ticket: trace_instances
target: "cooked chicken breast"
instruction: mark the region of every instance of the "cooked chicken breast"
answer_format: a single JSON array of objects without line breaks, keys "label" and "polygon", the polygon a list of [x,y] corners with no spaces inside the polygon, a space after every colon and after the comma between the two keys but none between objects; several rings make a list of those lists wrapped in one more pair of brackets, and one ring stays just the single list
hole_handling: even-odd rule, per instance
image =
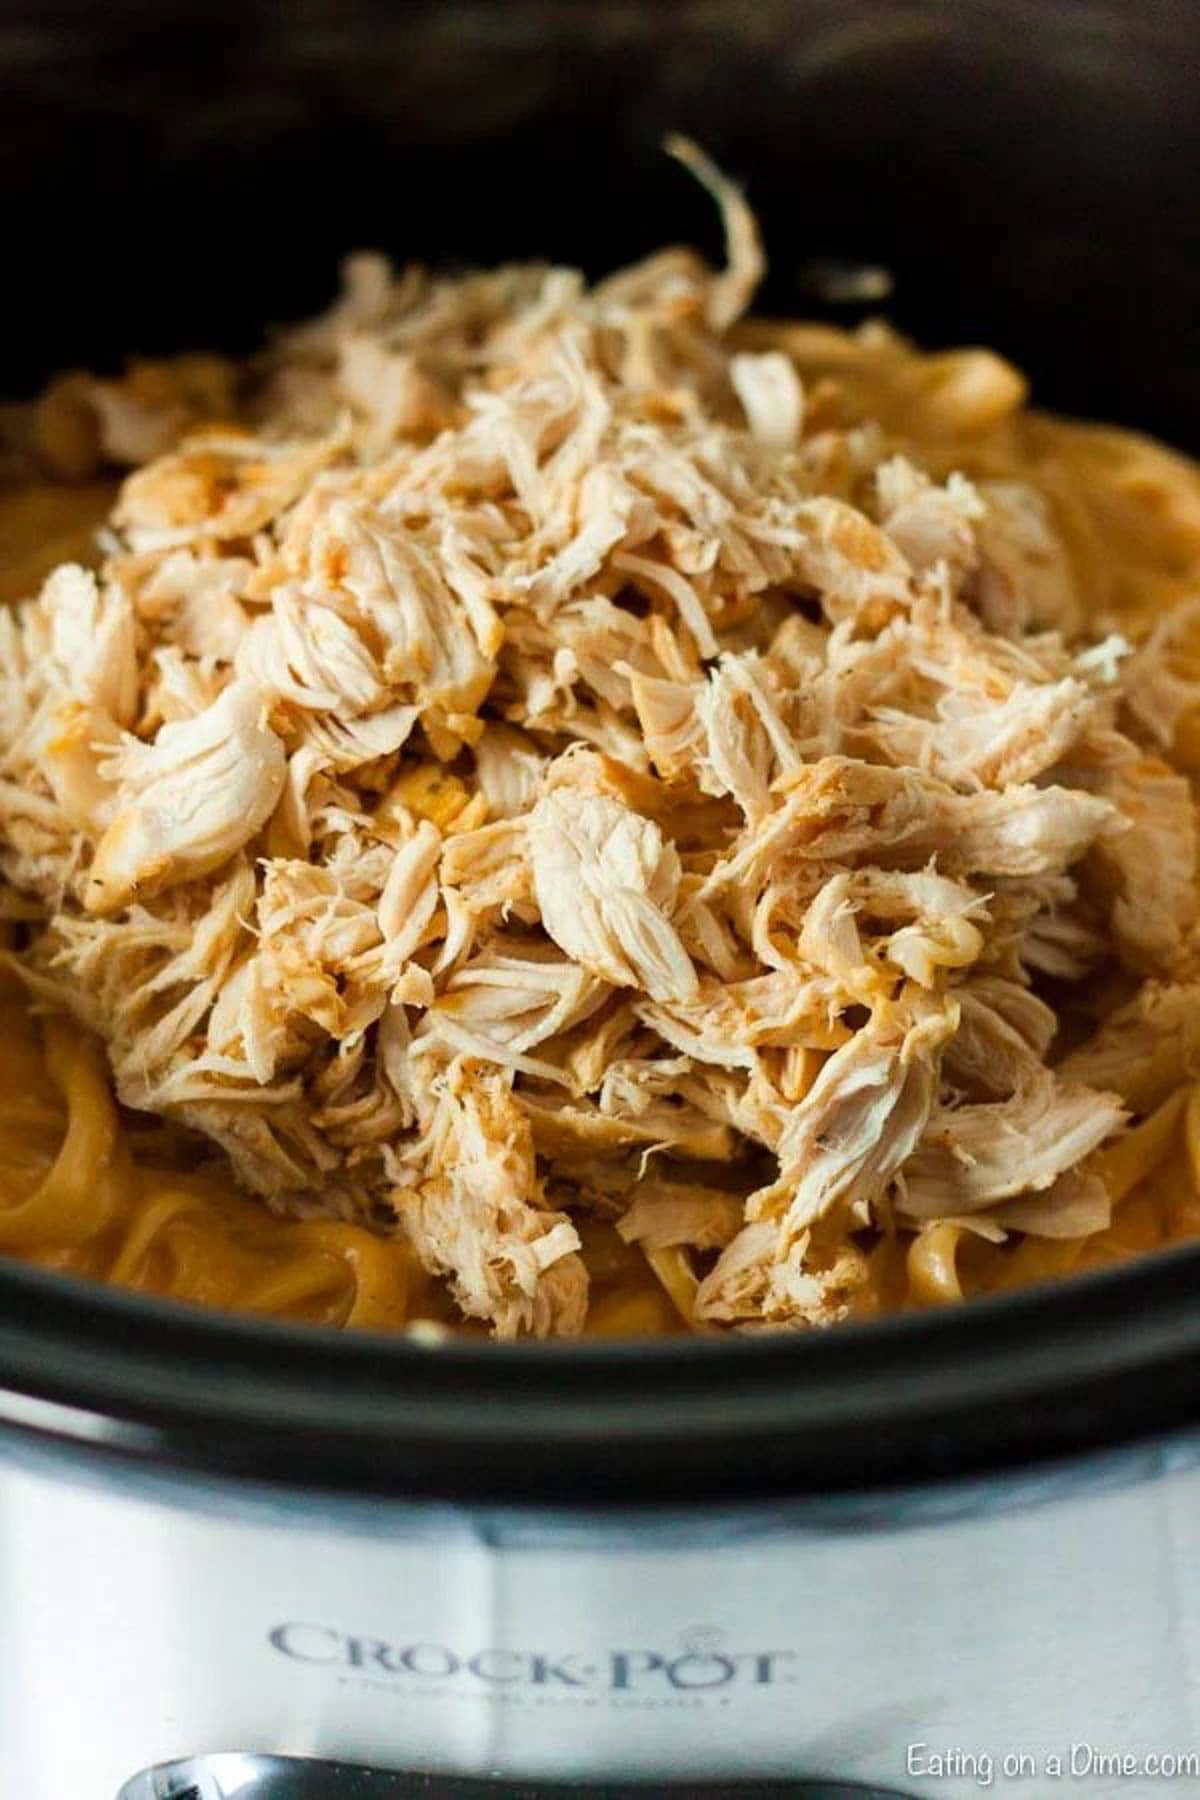
[{"label": "cooked chicken breast", "polygon": [[[589,289],[574,272],[529,265],[448,279],[355,258],[339,303],[229,382],[199,363],[180,379],[84,384],[99,454],[128,466],[94,570],[66,563],[0,619],[0,871],[27,924],[18,962],[30,986],[103,1036],[121,1100],[197,1127],[225,1149],[241,1183],[282,1211],[356,1218],[404,1237],[469,1318],[502,1335],[580,1332],[589,1306],[578,1223],[594,1212],[643,1249],[692,1320],[705,1328],[821,1325],[858,1309],[874,1244],[942,1222],[1060,1238],[1107,1222],[1106,1194],[1089,1161],[1151,1094],[1162,1046],[1195,1059],[1196,827],[1191,781],[1163,759],[1200,692],[1166,623],[1134,651],[1118,632],[1091,628],[1052,492],[969,453],[973,435],[1015,430],[1024,384],[994,356],[956,373],[868,332],[854,354],[895,373],[885,418],[856,418],[835,335],[738,328],[763,268],[757,230],[741,194],[689,144],[675,144],[721,205],[729,247],[723,271],[672,250]],[[1123,970],[1123,1004],[1056,1067],[1059,994],[1100,968]]]}]

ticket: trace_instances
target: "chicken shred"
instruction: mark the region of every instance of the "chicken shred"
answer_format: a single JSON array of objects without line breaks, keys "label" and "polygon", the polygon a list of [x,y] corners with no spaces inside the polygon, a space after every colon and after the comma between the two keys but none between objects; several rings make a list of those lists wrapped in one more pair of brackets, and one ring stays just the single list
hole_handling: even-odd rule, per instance
[{"label": "chicken shred", "polygon": [[[0,622],[0,873],[32,919],[17,961],[34,993],[72,1011],[106,1041],[120,1099],[196,1127],[225,1149],[241,1182],[284,1212],[352,1217],[405,1236],[465,1315],[499,1334],[579,1334],[588,1319],[588,1280],[576,1221],[593,1209],[648,1255],[679,1255],[694,1318],[704,1329],[820,1326],[859,1310],[873,1241],[941,1221],[1055,1239],[1107,1224],[1107,1200],[1087,1161],[1140,1106],[1158,1102],[1171,1056],[1200,1072],[1195,973],[1196,818],[1190,781],[1161,760],[1200,687],[1177,668],[1168,624],[1132,654],[1121,638],[1081,641],[1082,608],[1053,509],[1035,485],[931,465],[892,420],[836,422],[837,375],[803,377],[787,336],[738,326],[764,269],[756,224],[739,190],[690,143],[669,146],[714,195],[726,223],[727,267],[668,250],[589,289],[577,273],[533,264],[450,278],[354,257],[330,312],[282,335],[233,392],[200,361],[174,386],[147,374],[86,389],[104,455],[128,466],[97,572],[65,563]],[[1059,1017],[1035,989],[1117,962],[1130,985],[1124,1006],[1052,1068]],[[1021,403],[1020,378],[991,358],[1009,410]]]}]

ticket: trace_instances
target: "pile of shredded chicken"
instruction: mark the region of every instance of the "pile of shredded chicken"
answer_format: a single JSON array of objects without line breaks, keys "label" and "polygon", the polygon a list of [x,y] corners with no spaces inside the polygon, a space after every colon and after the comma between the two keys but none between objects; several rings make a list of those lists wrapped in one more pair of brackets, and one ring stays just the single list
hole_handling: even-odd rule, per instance
[{"label": "pile of shredded chicken", "polygon": [[[737,325],[762,273],[756,226],[739,193],[686,144],[679,147],[724,210],[728,267],[670,250],[589,289],[574,271],[525,265],[450,280],[356,256],[339,303],[242,374],[235,422],[196,425],[205,407],[98,381],[91,392],[106,455],[132,466],[105,529],[100,570],[60,565],[26,603],[0,614],[0,855],[8,914],[26,920],[25,979],[105,1039],[120,1100],[196,1127],[226,1150],[241,1183],[284,1212],[351,1216],[403,1234],[468,1316],[504,1335],[579,1332],[589,1291],[574,1216],[598,1212],[634,1243],[683,1249],[698,1323],[747,1327],[827,1323],[853,1309],[872,1234],[964,1219],[982,1233],[1082,1234],[1108,1223],[1107,1193],[1081,1165],[1128,1117],[1105,1062],[1142,1058],[1184,957],[1195,910],[1195,829],[1190,785],[1155,753],[1170,679],[1116,635],[1088,637],[1043,497],[1018,483],[930,475],[905,454],[894,422],[832,427],[786,352]],[[1115,960],[1140,984],[1124,1026],[1052,1068],[1057,1015],[1045,998]]]}]

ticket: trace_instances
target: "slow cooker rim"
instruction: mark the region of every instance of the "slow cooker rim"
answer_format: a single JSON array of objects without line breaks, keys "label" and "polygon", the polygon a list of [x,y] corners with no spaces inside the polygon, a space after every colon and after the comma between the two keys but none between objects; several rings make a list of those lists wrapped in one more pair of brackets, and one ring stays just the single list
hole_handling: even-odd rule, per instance
[{"label": "slow cooker rim", "polygon": [[19,1265],[0,1266],[0,1426],[158,1466],[306,1488],[455,1499],[596,1501],[612,1490],[630,1504],[671,1499],[906,1486],[1055,1458],[1186,1428],[1200,1416],[1200,1308],[1194,1304],[1199,1245],[1148,1256],[1133,1264],[941,1310],[796,1335],[546,1344],[424,1343],[372,1333],[340,1333],[204,1312]]}]

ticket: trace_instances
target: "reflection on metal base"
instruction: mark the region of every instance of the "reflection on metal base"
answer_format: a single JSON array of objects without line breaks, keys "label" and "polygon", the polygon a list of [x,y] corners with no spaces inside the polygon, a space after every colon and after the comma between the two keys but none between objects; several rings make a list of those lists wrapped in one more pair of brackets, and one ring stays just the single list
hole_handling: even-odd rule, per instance
[{"label": "reflection on metal base", "polygon": [[387,1772],[355,1765],[273,1755],[228,1753],[184,1759],[141,1772],[123,1786],[114,1800],[622,1800],[623,1795],[632,1800],[906,1800],[895,1790],[818,1779],[713,1783],[594,1784],[501,1781],[430,1774]]}]

